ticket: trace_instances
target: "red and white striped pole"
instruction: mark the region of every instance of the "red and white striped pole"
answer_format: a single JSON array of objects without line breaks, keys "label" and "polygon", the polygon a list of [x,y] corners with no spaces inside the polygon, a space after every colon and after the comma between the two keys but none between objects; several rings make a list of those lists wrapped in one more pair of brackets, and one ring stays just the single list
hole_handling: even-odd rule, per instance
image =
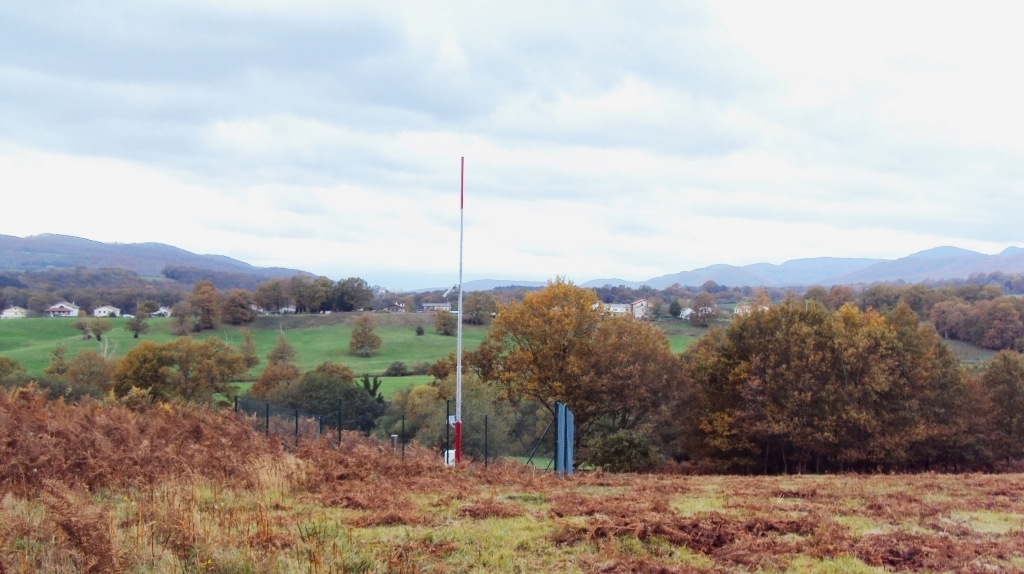
[{"label": "red and white striped pole", "polygon": [[462,291],[463,261],[464,211],[464,170],[465,160],[462,156],[460,168],[460,231],[458,301],[457,334],[456,365],[456,399],[454,433],[455,459],[456,464],[461,463],[462,447],[462,407],[461,403],[462,387],[462,355],[463,295]]}]

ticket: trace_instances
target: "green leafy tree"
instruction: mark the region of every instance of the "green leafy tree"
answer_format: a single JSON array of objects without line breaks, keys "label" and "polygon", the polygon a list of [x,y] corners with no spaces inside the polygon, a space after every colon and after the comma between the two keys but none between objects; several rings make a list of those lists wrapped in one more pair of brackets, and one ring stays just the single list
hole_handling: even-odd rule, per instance
[{"label": "green leafy tree", "polygon": [[351,277],[340,281],[334,286],[334,293],[335,305],[338,310],[347,312],[367,308],[373,300],[373,291],[365,280],[357,277]]},{"label": "green leafy tree", "polygon": [[997,455],[1008,461],[1024,454],[1024,356],[1016,352],[1003,350],[995,356],[982,376],[981,381],[990,398],[993,435],[992,440],[994,449]]},{"label": "green leafy tree", "polygon": [[464,313],[462,313],[462,319],[465,324],[484,325],[489,324],[492,319],[492,315],[497,311],[497,302],[495,298],[483,291],[476,291],[465,294],[463,302]]},{"label": "green leafy tree", "polygon": [[290,384],[278,386],[268,395],[268,400],[278,405],[310,413],[322,415],[324,424],[336,427],[339,423],[339,404],[341,408],[341,428],[370,432],[374,426],[374,421],[384,412],[384,405],[369,395],[365,389],[355,383],[353,372],[347,366],[330,363],[323,363]]},{"label": "green leafy tree", "polygon": [[681,314],[682,310],[682,305],[678,299],[674,299],[669,306],[669,315],[675,318],[679,318]]},{"label": "green leafy tree", "polygon": [[149,329],[148,321],[145,318],[145,314],[137,311],[137,313],[134,317],[127,320],[124,325],[124,330],[133,334],[133,338],[139,338],[139,335],[148,333]]}]

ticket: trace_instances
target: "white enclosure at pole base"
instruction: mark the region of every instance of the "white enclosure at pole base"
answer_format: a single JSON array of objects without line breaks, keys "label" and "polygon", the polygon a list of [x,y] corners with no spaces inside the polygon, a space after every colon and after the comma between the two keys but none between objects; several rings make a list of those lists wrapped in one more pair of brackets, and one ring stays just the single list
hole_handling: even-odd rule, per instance
[{"label": "white enclosure at pole base", "polygon": [[448,450],[444,451],[445,464],[448,466],[455,466],[455,450],[451,449],[453,450]]}]

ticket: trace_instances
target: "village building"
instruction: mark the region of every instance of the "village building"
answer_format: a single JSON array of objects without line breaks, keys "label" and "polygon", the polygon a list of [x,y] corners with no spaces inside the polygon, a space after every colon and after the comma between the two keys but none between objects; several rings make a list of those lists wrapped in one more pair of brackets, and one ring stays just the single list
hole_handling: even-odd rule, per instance
[{"label": "village building", "polygon": [[44,313],[51,317],[77,317],[80,309],[81,308],[74,304],[64,301],[51,306],[44,311]]},{"label": "village building", "polygon": [[173,314],[171,308],[160,306],[157,311],[150,313],[150,317],[169,317]]},{"label": "village building", "polygon": [[13,306],[3,310],[0,314],[0,319],[8,319],[25,318],[28,314],[28,310],[24,308],[17,306]]},{"label": "village building", "polygon": [[427,312],[446,311],[451,312],[451,303],[446,302],[442,303],[422,303],[422,311]]},{"label": "village building", "polygon": [[640,299],[632,303],[631,308],[631,313],[635,319],[644,319],[648,318],[649,312],[649,302],[645,299]]},{"label": "village building", "polygon": [[112,306],[106,305],[94,309],[93,314],[96,317],[118,317],[121,313],[120,309]]},{"label": "village building", "polygon": [[688,307],[681,309],[679,319],[685,320],[689,320],[689,319],[693,312],[693,308]]},{"label": "village building", "polygon": [[406,313],[406,304],[403,302],[394,302],[383,308],[383,311],[393,313]]}]

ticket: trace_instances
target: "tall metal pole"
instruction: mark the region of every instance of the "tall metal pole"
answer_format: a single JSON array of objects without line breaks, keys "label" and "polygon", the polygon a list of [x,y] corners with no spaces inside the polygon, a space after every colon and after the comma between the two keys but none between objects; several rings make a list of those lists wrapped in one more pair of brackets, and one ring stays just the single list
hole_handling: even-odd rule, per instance
[{"label": "tall metal pole", "polygon": [[462,156],[460,166],[460,235],[459,258],[458,307],[456,366],[455,444],[455,464],[461,463],[462,443],[461,439],[462,413],[462,355],[463,295],[462,289],[463,275],[463,248],[464,226],[464,158]]}]

